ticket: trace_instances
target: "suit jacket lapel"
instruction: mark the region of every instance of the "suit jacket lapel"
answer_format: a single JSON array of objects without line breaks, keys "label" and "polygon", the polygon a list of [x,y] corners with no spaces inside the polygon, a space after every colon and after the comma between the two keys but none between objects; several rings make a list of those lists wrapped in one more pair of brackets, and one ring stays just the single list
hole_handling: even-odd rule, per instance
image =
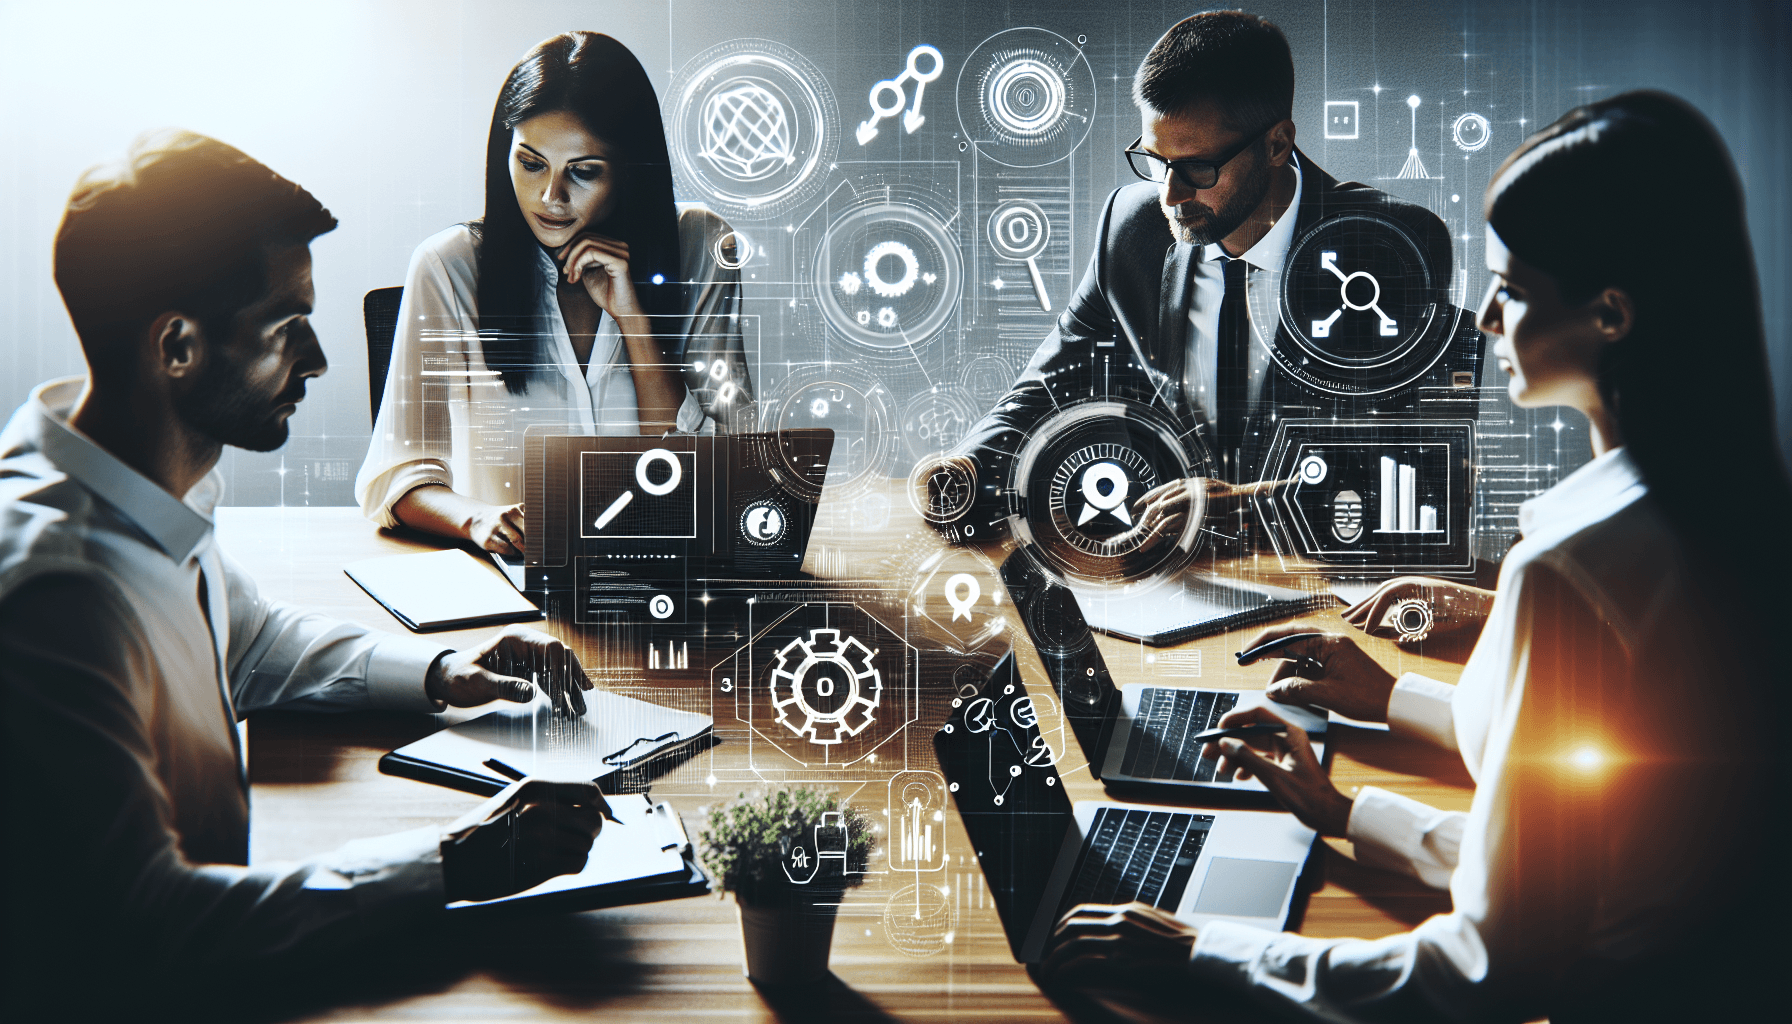
[{"label": "suit jacket lapel", "polygon": [[1187,320],[1194,246],[1176,242],[1168,249],[1163,265],[1159,307],[1159,318],[1155,340],[1155,368],[1167,376],[1171,385],[1180,394],[1186,356]]}]

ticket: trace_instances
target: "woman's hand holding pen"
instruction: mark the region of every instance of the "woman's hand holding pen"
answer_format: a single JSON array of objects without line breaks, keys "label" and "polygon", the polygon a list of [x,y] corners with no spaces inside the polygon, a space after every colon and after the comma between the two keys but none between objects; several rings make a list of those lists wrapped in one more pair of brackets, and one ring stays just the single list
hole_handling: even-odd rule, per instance
[{"label": "woman's hand holding pen", "polygon": [[1219,758],[1215,778],[1231,778],[1235,769],[1239,779],[1257,777],[1276,799],[1306,825],[1323,835],[1342,837],[1346,831],[1353,802],[1330,782],[1305,732],[1267,707],[1261,705],[1231,712],[1220,718],[1219,727],[1226,728],[1259,724],[1278,724],[1284,727],[1280,732],[1255,734],[1244,739],[1228,738],[1203,745],[1202,756]]},{"label": "woman's hand holding pen", "polygon": [[[1239,665],[1250,664],[1264,656],[1279,659],[1266,689],[1266,696],[1273,701],[1329,709],[1357,721],[1384,722],[1396,679],[1345,635],[1317,632],[1309,625],[1293,624],[1269,629],[1259,634],[1239,657]],[[1274,643],[1273,651],[1256,656],[1253,649]]]},{"label": "woman's hand holding pen", "polygon": [[522,703],[533,700],[538,687],[548,695],[557,713],[582,716],[587,709],[582,692],[593,688],[576,655],[559,640],[543,632],[521,626],[510,626],[475,649],[446,653],[433,664],[426,678],[425,689],[429,697],[457,707],[474,707],[499,698]]}]

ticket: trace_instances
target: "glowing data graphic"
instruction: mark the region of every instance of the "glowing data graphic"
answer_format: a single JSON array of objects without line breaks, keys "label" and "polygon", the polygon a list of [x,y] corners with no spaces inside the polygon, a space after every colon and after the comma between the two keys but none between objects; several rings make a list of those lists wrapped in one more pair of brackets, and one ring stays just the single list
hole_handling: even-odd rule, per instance
[{"label": "glowing data graphic", "polygon": [[813,195],[821,187],[824,173],[837,152],[839,131],[834,97],[824,77],[805,57],[783,44],[763,39],[738,39],[706,50],[681,68],[668,94],[669,143],[676,173],[690,189],[703,195],[725,216],[742,219],[772,216]]},{"label": "glowing data graphic", "polygon": [[861,201],[848,200],[845,210],[826,227],[812,265],[810,282],[828,326],[848,341],[876,349],[902,349],[929,341],[946,328],[957,308],[963,272],[960,246],[946,218],[914,199],[880,189]]},{"label": "glowing data graphic", "polygon": [[1040,167],[1065,159],[1087,136],[1093,121],[1095,102],[1095,77],[1088,61],[1076,44],[1042,28],[1017,28],[994,34],[976,47],[961,70],[958,82],[958,110],[961,128],[982,156],[1015,167]]},{"label": "glowing data graphic", "polygon": [[1377,533],[1441,533],[1436,505],[1418,504],[1418,468],[1391,457],[1384,456],[1379,459],[1381,480],[1380,501],[1380,525]]},{"label": "glowing data graphic", "polygon": [[1425,179],[1430,177],[1419,155],[1419,151],[1416,145],[1416,111],[1421,102],[1420,97],[1412,94],[1406,101],[1411,113],[1411,145],[1407,160],[1395,177],[1399,179]]},{"label": "glowing data graphic", "polygon": [[777,653],[769,687],[777,720],[794,734],[820,745],[838,744],[848,736],[856,736],[874,721],[883,689],[882,675],[872,661],[876,653],[855,637],[844,637],[838,629],[812,629],[807,637],[794,640]]},{"label": "glowing data graphic", "polygon": [[1293,481],[1259,496],[1254,502],[1286,571],[1335,571],[1344,566],[1369,574],[1401,572],[1462,572],[1473,568],[1473,422],[1465,420],[1357,421],[1285,420],[1277,428],[1264,469],[1265,478]]},{"label": "glowing data graphic", "polygon": [[1028,200],[1011,199],[1003,202],[992,213],[988,222],[988,234],[992,246],[1001,258],[1024,263],[1027,267],[1034,291],[1042,310],[1050,311],[1051,304],[1037,261],[1050,243],[1050,225],[1042,207]]},{"label": "glowing data graphic", "polygon": [[[857,126],[856,136],[859,146],[865,146],[879,135],[879,122],[902,111],[908,99],[903,88],[906,82],[914,81],[914,99],[902,119],[904,131],[911,135],[924,124],[926,119],[920,112],[925,87],[940,77],[944,67],[943,57],[937,48],[923,44],[916,47],[909,53],[905,70],[897,78],[879,81],[871,88],[869,98],[873,117]],[[879,102],[880,96],[893,97],[893,104],[886,106]],[[922,62],[931,62],[931,68],[925,72],[919,68]]]}]

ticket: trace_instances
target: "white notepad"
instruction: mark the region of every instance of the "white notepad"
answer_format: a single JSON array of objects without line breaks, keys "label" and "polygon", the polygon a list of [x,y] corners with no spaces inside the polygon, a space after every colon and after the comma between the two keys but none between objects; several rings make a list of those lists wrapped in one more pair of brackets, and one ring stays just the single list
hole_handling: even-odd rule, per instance
[{"label": "white notepad", "polygon": [[348,576],[411,630],[422,632],[540,619],[542,613],[500,573],[462,549],[449,549],[433,552],[385,556],[352,563],[343,569]]}]

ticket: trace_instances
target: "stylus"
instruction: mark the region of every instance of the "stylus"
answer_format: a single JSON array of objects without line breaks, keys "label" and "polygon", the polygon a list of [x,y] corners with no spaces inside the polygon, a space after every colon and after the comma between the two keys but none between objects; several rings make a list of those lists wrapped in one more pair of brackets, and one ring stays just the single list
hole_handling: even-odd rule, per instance
[{"label": "stylus", "polygon": [[[1320,638],[1326,635],[1320,632],[1302,632],[1278,638],[1267,642],[1245,651],[1236,653],[1235,657],[1238,665],[1243,666],[1251,664],[1259,658],[1305,640]],[[1303,673],[1310,672],[1315,676],[1324,674],[1324,664],[1313,658],[1304,656],[1291,659],[1299,663],[1299,668]]]},{"label": "stylus", "polygon": [[1192,737],[1189,742],[1200,743],[1207,743],[1229,738],[1242,738],[1250,736],[1274,734],[1285,736],[1288,726],[1276,724],[1252,724],[1248,725],[1207,730]]},{"label": "stylus", "polygon": [[[484,766],[499,774],[516,781],[520,781],[527,777],[522,771],[494,758],[489,758],[483,761]],[[599,793],[597,807],[602,817],[617,824],[623,824],[614,815],[605,798]]]}]

